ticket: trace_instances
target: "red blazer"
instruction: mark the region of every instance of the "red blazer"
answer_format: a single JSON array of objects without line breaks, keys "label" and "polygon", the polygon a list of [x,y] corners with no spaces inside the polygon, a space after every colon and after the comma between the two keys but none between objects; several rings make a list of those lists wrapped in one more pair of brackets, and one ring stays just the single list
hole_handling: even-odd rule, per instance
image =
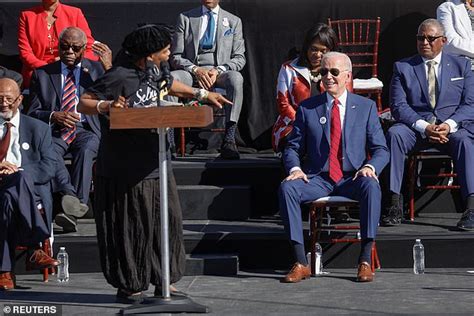
[{"label": "red blazer", "polygon": [[67,27],[72,26],[81,28],[85,33],[87,37],[87,49],[84,57],[94,60],[99,59],[93,53],[91,47],[94,41],[88,24],[81,10],[78,8],[59,3],[53,15],[57,18],[53,26],[54,30],[51,32],[53,36],[56,46],[53,55],[44,53],[49,46],[49,44],[46,16],[47,15],[42,6],[34,7],[21,12],[19,22],[18,42],[20,57],[23,63],[22,75],[23,75],[25,88],[29,87],[31,77],[33,69],[53,62],[58,55],[57,45],[59,44],[58,37],[62,30]]}]

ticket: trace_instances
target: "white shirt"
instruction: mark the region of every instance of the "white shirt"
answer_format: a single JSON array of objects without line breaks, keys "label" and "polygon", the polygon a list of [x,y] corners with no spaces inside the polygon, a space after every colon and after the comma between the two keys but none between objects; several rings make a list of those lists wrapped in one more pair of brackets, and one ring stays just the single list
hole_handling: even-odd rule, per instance
[{"label": "white shirt", "polygon": [[4,139],[3,138],[7,129],[5,123],[8,122],[12,123],[12,126],[10,128],[10,142],[9,146],[5,160],[19,167],[21,166],[22,159],[21,155],[19,135],[20,115],[19,110],[17,112],[10,121],[6,121],[0,118],[0,139]]},{"label": "white shirt", "polygon": [[[426,78],[428,78],[428,68],[429,70],[428,62],[432,60],[436,62],[435,66],[434,64],[436,78],[439,88],[440,86],[440,80],[442,68],[441,64],[441,60],[442,52],[434,58],[430,60],[423,57],[422,58],[424,65],[425,70]],[[425,128],[431,123],[421,119],[414,123],[413,127],[416,131],[420,132],[423,137],[425,137]],[[455,133],[458,129],[458,125],[455,121],[451,119],[447,119],[444,123],[448,124],[450,127],[450,133]]]}]

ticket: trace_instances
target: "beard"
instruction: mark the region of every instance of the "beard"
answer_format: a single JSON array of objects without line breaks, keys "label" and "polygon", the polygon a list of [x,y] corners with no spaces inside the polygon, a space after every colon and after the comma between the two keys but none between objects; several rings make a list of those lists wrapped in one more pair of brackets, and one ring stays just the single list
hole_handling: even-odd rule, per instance
[{"label": "beard", "polygon": [[6,112],[0,112],[0,118],[4,119],[5,120],[10,120],[13,116],[13,111],[10,110]]}]

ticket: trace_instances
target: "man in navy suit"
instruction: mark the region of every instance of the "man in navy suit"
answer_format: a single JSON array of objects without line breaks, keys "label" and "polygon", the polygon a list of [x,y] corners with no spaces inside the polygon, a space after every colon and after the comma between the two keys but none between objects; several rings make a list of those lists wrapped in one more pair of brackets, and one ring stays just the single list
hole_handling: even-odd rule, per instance
[{"label": "man in navy suit", "polygon": [[350,93],[346,89],[346,85],[351,79],[352,66],[349,57],[343,53],[331,52],[323,56],[321,67],[322,80],[326,93],[304,100],[298,108],[293,130],[289,137],[288,145],[283,154],[284,166],[289,174],[281,184],[279,192],[280,213],[287,233],[294,249],[296,261],[291,270],[282,281],[290,283],[298,282],[310,276],[310,268],[305,256],[301,210],[300,204],[330,195],[339,195],[360,201],[361,248],[357,278],[361,282],[369,282],[373,280],[370,264],[372,245],[376,235],[381,205],[381,191],[377,177],[389,160],[388,150],[378,117],[375,103],[369,99]]},{"label": "man in navy suit", "polygon": [[34,269],[40,269],[55,266],[59,263],[39,248],[38,244],[50,236],[50,232],[52,216],[51,180],[54,175],[56,160],[54,155],[51,151],[51,137],[49,127],[42,122],[27,116],[20,114],[18,110],[23,98],[20,92],[20,84],[14,81],[17,77],[4,73],[0,78],[0,210],[1,214],[0,225],[0,290],[9,290],[15,287],[12,274],[16,245],[22,245],[32,248],[27,268]]},{"label": "man in navy suit", "polygon": [[466,210],[457,225],[461,229],[474,229],[474,170],[472,157],[474,157],[473,137],[474,129],[474,78],[469,60],[461,57],[453,56],[441,51],[446,42],[445,32],[442,25],[436,19],[427,19],[418,27],[417,43],[418,55],[400,61],[395,63],[390,90],[390,104],[393,117],[398,123],[390,128],[387,135],[387,142],[390,149],[391,158],[390,165],[390,181],[391,203],[386,216],[382,220],[382,224],[389,225],[396,225],[401,222],[402,210],[400,199],[400,193],[404,170],[404,161],[407,153],[432,146],[449,153],[454,161],[461,189],[462,195],[466,202]]},{"label": "man in navy suit", "polygon": [[[92,165],[97,153],[100,137],[100,126],[97,115],[89,115],[79,114],[75,108],[81,94],[99,77],[103,74],[102,64],[82,57],[86,48],[87,38],[85,34],[81,29],[74,27],[69,27],[62,32],[59,38],[59,53],[60,61],[38,68],[34,71],[30,88],[31,98],[31,104],[28,114],[50,124],[53,136],[53,148],[57,154],[59,163],[55,179],[54,192],[59,191],[66,195],[61,199],[64,212],[56,215],[55,220],[56,224],[62,227],[64,231],[76,231],[75,217],[79,217],[85,214],[88,209],[87,205],[92,177]],[[70,92],[72,105],[68,110],[63,103],[67,102],[68,90],[68,77],[70,73],[74,82],[74,92]],[[64,165],[64,156],[69,153],[73,156],[70,176]],[[74,203],[76,194],[82,204]],[[66,134],[68,130],[72,134]]]}]

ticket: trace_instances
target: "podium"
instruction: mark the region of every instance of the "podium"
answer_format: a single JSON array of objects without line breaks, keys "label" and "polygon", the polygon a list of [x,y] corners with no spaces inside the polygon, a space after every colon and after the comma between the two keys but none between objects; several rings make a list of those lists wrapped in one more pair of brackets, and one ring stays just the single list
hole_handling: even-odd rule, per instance
[{"label": "podium", "polygon": [[186,312],[191,313],[206,313],[210,310],[205,306],[196,303],[186,296],[170,296],[169,242],[167,170],[166,139],[166,128],[185,127],[204,127],[213,122],[212,110],[209,106],[193,107],[171,106],[164,106],[162,107],[134,108],[128,108],[122,109],[114,108],[110,109],[110,129],[145,129],[158,128],[159,140],[160,199],[161,233],[161,247],[162,289],[163,297],[146,299],[143,303],[125,308],[121,310],[121,315],[145,314]]}]

